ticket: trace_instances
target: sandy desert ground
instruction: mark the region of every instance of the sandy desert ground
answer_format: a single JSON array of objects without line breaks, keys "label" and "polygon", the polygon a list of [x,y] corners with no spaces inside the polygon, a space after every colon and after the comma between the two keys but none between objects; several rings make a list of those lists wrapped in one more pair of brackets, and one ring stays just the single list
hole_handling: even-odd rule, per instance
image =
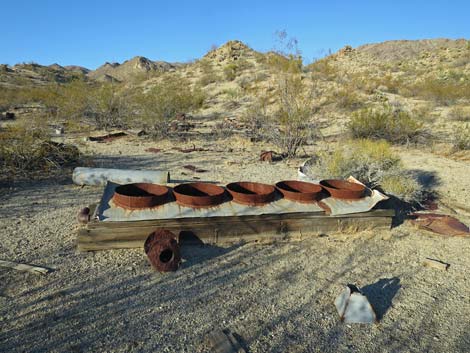
[{"label": "sandy desert ground", "polygon": [[[448,238],[416,229],[406,222],[388,231],[329,235],[296,242],[266,245],[247,243],[224,248],[212,246],[183,248],[184,265],[176,272],[164,274],[153,272],[141,249],[78,253],[74,242],[78,226],[75,219],[78,209],[99,199],[101,187],[74,187],[68,174],[62,178],[18,183],[0,188],[0,255],[5,259],[50,267],[55,270],[44,277],[0,268],[0,352],[204,352],[209,350],[205,337],[214,329],[227,328],[236,333],[248,352],[470,352],[470,238]],[[99,152],[94,158],[97,166],[157,169],[169,169],[175,180],[192,180],[193,176],[223,184],[237,180],[273,182],[296,177],[299,160],[270,164],[257,161],[263,146],[237,141],[194,143],[213,151],[185,154],[171,149],[172,142],[153,143],[130,136],[107,144],[81,143],[88,152]],[[441,211],[453,214],[466,224],[470,224],[470,212],[466,205],[470,197],[470,163],[412,149],[402,148],[397,150],[408,168],[421,170],[431,176],[440,196]],[[372,325],[350,325],[340,322],[333,301],[347,283],[355,283],[367,294],[380,317],[379,323]],[[422,262],[427,256],[452,264],[447,272],[423,266]],[[184,164],[193,164],[209,171],[199,174],[181,169]],[[159,147],[165,150],[157,154],[145,152],[147,147]]]}]

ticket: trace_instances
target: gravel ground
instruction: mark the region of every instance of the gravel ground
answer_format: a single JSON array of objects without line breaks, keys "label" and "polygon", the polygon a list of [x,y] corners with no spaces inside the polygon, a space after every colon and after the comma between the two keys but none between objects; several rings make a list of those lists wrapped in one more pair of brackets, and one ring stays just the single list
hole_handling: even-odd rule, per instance
[{"label": "gravel ground", "polygon": [[[184,265],[176,273],[160,274],[152,271],[142,251],[138,249],[82,253],[76,251],[74,242],[78,228],[75,218],[78,209],[99,199],[101,188],[73,186],[69,179],[26,183],[0,188],[0,253],[2,259],[45,266],[55,269],[45,277],[0,268],[0,352],[203,352],[208,350],[205,338],[213,329],[227,328],[236,333],[249,352],[470,352],[470,277],[470,238],[447,238],[417,230],[405,223],[389,231],[330,235],[296,242],[267,245],[247,244],[225,248],[213,246],[183,248]],[[87,148],[101,153],[94,158],[103,166],[146,168],[169,168],[176,180],[191,180],[193,176],[223,183],[236,180],[275,181],[296,176],[295,163],[260,164],[256,158],[262,148],[227,144],[219,151],[184,154],[169,150],[160,154],[145,153],[149,143],[126,139],[107,144],[89,144]],[[402,151],[404,162],[436,174],[440,181],[439,190],[450,204],[454,199],[465,205],[470,187],[470,178],[464,178],[457,190],[452,182],[456,175],[468,175],[470,168],[467,162],[451,161],[442,157]],[[347,283],[355,283],[367,294],[380,317],[379,323],[374,325],[347,325],[340,322],[333,301]],[[421,266],[426,256],[451,263],[447,272]],[[203,174],[194,174],[181,168],[186,163],[210,170]],[[470,220],[468,212],[457,216],[468,224]],[[171,148],[169,144],[154,147]]]}]

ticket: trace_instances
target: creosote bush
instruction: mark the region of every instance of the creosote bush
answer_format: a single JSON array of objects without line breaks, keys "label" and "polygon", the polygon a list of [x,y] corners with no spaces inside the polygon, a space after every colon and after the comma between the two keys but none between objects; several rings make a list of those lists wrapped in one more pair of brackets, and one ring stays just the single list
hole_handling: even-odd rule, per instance
[{"label": "creosote bush", "polygon": [[423,200],[424,196],[424,191],[422,186],[410,172],[404,169],[399,157],[391,150],[389,143],[383,140],[376,141],[364,139],[348,141],[337,146],[333,151],[327,151],[319,152],[306,163],[304,169],[305,173],[316,180],[335,178],[343,179],[352,176],[371,187],[381,187],[385,192],[393,195],[407,202],[415,203]]},{"label": "creosote bush", "polygon": [[36,172],[48,172],[59,169],[65,166],[71,166],[76,164],[80,159],[80,154],[77,147],[54,142],[49,140],[47,136],[47,131],[44,122],[33,121],[24,124],[6,128],[0,132],[0,168],[2,172],[1,178],[19,176],[29,176]]},{"label": "creosote bush", "polygon": [[390,142],[399,144],[417,141],[419,137],[424,135],[423,124],[414,118],[410,113],[406,111],[388,104],[384,104],[379,108],[365,108],[353,113],[349,126],[350,132],[354,138],[384,139]]},{"label": "creosote bush", "polygon": [[463,128],[455,132],[455,134],[453,142],[453,148],[455,151],[470,150],[470,124],[466,124]]}]

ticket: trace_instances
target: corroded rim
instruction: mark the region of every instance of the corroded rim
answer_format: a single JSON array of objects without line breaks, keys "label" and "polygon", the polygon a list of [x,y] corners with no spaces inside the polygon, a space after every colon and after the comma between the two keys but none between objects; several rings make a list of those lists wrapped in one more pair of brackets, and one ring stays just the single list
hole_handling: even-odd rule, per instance
[{"label": "corroded rim", "polygon": [[113,201],[119,206],[128,209],[140,209],[149,208],[161,205],[167,201],[169,192],[170,191],[168,187],[162,185],[146,183],[136,183],[132,184],[127,184],[116,187],[113,197]]},{"label": "corroded rim", "polygon": [[363,197],[365,190],[365,186],[357,183],[353,183],[345,180],[333,179],[328,179],[320,181],[320,185],[328,191],[332,197],[340,199],[359,199]]},{"label": "corroded rim", "polygon": [[266,184],[261,183],[249,182],[236,182],[226,185],[227,189],[232,196],[235,202],[247,205],[263,205],[272,202],[274,199],[276,194],[276,190],[274,186]]},{"label": "corroded rim", "polygon": [[294,201],[304,203],[313,203],[317,201],[321,196],[322,188],[320,185],[312,183],[294,180],[287,180],[276,183],[276,188],[283,194],[284,198]]},{"label": "corroded rim", "polygon": [[197,182],[195,183],[186,183],[175,186],[173,190],[177,203],[183,206],[195,208],[202,207],[212,207],[221,204],[224,200],[224,196],[225,192],[224,188],[214,184],[208,183]]}]

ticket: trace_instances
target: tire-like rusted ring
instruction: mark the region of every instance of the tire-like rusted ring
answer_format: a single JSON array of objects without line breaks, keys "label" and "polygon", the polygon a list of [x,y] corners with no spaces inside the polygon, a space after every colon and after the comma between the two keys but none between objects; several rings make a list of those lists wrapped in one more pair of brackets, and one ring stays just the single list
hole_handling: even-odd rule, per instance
[{"label": "tire-like rusted ring", "polygon": [[134,184],[128,184],[117,186],[112,200],[119,206],[128,209],[138,209],[149,208],[164,204],[168,198],[169,188],[162,185],[146,183],[136,183]]},{"label": "tire-like rusted ring", "polygon": [[345,180],[329,179],[320,181],[320,185],[329,192],[332,197],[340,199],[349,199],[351,200],[356,199],[360,199],[364,194],[365,190],[365,186],[357,183],[353,183]]},{"label": "tire-like rusted ring", "polygon": [[227,189],[232,196],[235,202],[247,205],[263,205],[272,202],[274,199],[276,194],[276,190],[274,186],[266,184],[251,182],[235,182],[227,185]]},{"label": "tire-like rusted ring", "polygon": [[216,206],[224,201],[225,189],[217,185],[209,183],[197,183],[188,183],[175,186],[173,190],[177,203],[183,206],[195,208]]},{"label": "tire-like rusted ring", "polygon": [[159,229],[149,235],[144,245],[144,250],[152,266],[159,272],[168,272],[177,270],[181,262],[181,258],[179,246],[175,234],[167,230]]},{"label": "tire-like rusted ring", "polygon": [[320,185],[307,182],[292,180],[288,180],[286,181],[281,181],[276,184],[276,188],[283,194],[284,198],[294,201],[304,203],[313,203],[319,199],[321,195],[322,189]]}]

